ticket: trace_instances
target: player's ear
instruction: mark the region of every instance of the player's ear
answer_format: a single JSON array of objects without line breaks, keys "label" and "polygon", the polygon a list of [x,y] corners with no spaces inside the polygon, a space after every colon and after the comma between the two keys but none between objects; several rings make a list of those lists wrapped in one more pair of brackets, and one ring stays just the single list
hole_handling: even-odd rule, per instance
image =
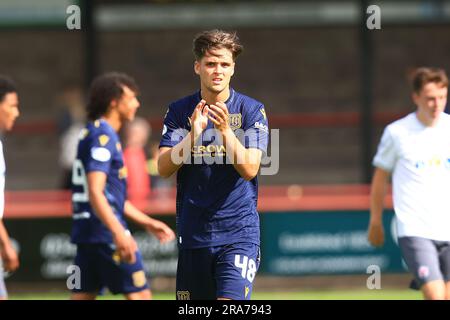
[{"label": "player's ear", "polygon": [[116,109],[118,105],[118,101],[116,99],[112,99],[114,100],[111,100],[110,105],[109,103],[108,111],[115,109]]},{"label": "player's ear", "polygon": [[233,62],[231,66],[232,67],[231,76],[233,76],[235,71],[235,62]]},{"label": "player's ear", "polygon": [[194,63],[194,71],[198,76],[200,73],[200,62],[196,60]]},{"label": "player's ear", "polygon": [[411,97],[414,103],[417,105],[420,97],[419,96],[416,92],[413,92],[411,95]]}]

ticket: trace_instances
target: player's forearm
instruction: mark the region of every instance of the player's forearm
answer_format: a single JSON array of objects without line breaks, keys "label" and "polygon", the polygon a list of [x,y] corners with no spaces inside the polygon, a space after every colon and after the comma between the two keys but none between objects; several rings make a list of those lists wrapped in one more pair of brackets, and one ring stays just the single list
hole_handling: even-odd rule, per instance
[{"label": "player's forearm", "polygon": [[382,224],[382,217],[384,206],[384,200],[386,192],[387,186],[387,181],[383,177],[376,173],[375,173],[373,181],[371,186],[370,203],[370,222],[373,224]]},{"label": "player's forearm", "polygon": [[373,224],[380,224],[382,223],[383,205],[383,198],[385,197],[378,194],[374,195],[371,196],[370,221]]},{"label": "player's forearm", "polygon": [[[248,181],[253,180],[251,179],[255,178],[258,173],[259,169],[259,162],[258,164],[246,163],[239,163],[239,159],[232,164],[241,177]],[[242,152],[247,154],[247,158],[253,156],[247,152],[249,151],[244,151]],[[248,149],[243,148],[246,150]]]},{"label": "player's forearm", "polygon": [[134,206],[131,202],[127,201],[125,203],[124,210],[124,214],[126,218],[131,220],[133,222],[141,226],[145,226],[149,224],[151,222],[151,218],[141,211]]},{"label": "player's forearm", "polygon": [[184,137],[180,143],[171,148],[164,148],[164,151],[161,151],[158,160],[158,171],[160,175],[164,178],[168,178],[174,173],[185,163],[186,163],[191,155],[191,151],[194,144],[200,135],[194,135],[192,130],[189,134]]},{"label": "player's forearm", "polygon": [[10,245],[10,239],[6,229],[4,226],[3,222],[0,218],[0,251],[2,251],[6,246]]},{"label": "player's forearm", "polygon": [[168,149],[163,152],[160,152],[160,154],[158,158],[158,172],[160,176],[164,178],[168,178],[182,166],[182,164],[175,164],[172,160],[172,156],[173,148]]},{"label": "player's forearm", "polygon": [[91,191],[89,194],[91,204],[95,211],[97,215],[104,224],[111,232],[114,236],[119,234],[125,232],[125,229],[116,216],[106,198],[102,192]]},{"label": "player's forearm", "polygon": [[229,157],[232,162],[234,167],[239,174],[246,180],[250,180],[254,178],[257,174],[259,170],[260,164],[260,157],[250,150],[244,147],[240,141],[237,138],[231,129],[229,129],[222,133],[224,139],[224,143],[226,147],[227,157]]}]

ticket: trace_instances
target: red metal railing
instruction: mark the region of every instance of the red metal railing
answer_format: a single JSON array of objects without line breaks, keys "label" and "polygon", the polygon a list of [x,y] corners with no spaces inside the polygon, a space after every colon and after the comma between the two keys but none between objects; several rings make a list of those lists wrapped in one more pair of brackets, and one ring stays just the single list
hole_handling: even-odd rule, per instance
[{"label": "red metal railing", "polygon": [[[312,211],[333,210],[367,210],[369,206],[369,186],[365,185],[284,185],[282,186],[261,186],[259,191],[258,208],[260,212]],[[71,194],[67,191],[47,190],[49,191],[22,191],[6,192],[5,218],[35,218],[58,217],[69,217],[71,213]],[[135,203],[141,210],[150,214],[175,214],[175,199],[176,193],[173,188],[160,191],[154,191],[149,199]],[[392,208],[392,198],[389,192],[386,198],[386,208]]]}]

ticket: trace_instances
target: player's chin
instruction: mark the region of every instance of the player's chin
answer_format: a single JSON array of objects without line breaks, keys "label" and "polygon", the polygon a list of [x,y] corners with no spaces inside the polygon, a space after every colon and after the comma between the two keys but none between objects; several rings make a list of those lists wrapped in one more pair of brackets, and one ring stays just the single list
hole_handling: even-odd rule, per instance
[{"label": "player's chin", "polygon": [[8,131],[12,130],[12,129],[14,125],[14,121],[10,121],[12,122],[8,122],[5,127],[5,130]]},{"label": "player's chin", "polygon": [[223,90],[224,92],[225,86],[221,84],[219,85],[213,85],[215,84],[211,85],[209,89],[210,89],[211,92],[218,94],[222,92]]},{"label": "player's chin", "polygon": [[432,113],[432,118],[436,119],[439,118],[442,112],[443,111],[436,111]]},{"label": "player's chin", "polygon": [[135,113],[128,115],[127,119],[125,119],[129,122],[133,121],[135,118]]}]

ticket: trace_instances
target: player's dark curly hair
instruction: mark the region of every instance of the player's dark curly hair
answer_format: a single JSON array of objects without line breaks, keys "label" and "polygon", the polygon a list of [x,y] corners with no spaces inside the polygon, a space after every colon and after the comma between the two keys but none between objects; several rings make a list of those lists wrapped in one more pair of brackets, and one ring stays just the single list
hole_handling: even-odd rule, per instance
[{"label": "player's dark curly hair", "polygon": [[422,67],[411,70],[409,77],[411,82],[413,91],[418,94],[419,94],[422,89],[426,84],[431,83],[435,83],[443,87],[447,87],[449,82],[448,78],[444,69],[436,68],[425,67]]},{"label": "player's dark curly hair", "polygon": [[133,78],[123,73],[111,72],[98,76],[92,83],[89,92],[89,96],[87,106],[87,115],[89,120],[95,120],[106,114],[110,105],[113,100],[119,100],[122,96],[124,92],[123,87],[127,87],[138,95],[138,86]]},{"label": "player's dark curly hair", "polygon": [[15,84],[13,80],[6,76],[2,75],[0,75],[0,102],[2,102],[6,94],[11,93],[16,93],[17,91],[16,85]]},{"label": "player's dark curly hair", "polygon": [[221,30],[216,29],[212,30],[206,31],[197,34],[193,41],[193,52],[195,57],[197,61],[201,60],[205,55],[206,53],[212,49],[220,49],[225,48],[231,51],[233,56],[233,61],[235,61],[239,54],[243,51],[243,47],[240,42],[236,32],[229,32]]}]

